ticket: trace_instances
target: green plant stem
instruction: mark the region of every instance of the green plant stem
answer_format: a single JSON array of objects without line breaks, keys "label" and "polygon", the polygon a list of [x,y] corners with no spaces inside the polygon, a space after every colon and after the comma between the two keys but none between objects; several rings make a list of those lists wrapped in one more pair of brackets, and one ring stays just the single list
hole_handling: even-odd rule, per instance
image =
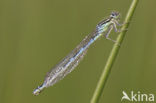
[{"label": "green plant stem", "polygon": [[90,103],[98,103],[98,102],[103,90],[109,75],[112,67],[114,63],[118,53],[123,40],[127,31],[131,20],[137,5],[139,0],[133,0],[127,14],[125,19],[124,22],[125,24],[122,26],[121,31],[118,37],[117,36],[117,41],[114,45],[111,52],[106,64],[103,71],[98,83],[92,98]]}]

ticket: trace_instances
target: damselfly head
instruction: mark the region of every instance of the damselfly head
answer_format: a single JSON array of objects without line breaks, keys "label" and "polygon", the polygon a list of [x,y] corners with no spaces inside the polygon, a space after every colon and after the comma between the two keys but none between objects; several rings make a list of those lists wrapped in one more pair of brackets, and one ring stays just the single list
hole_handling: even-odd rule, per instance
[{"label": "damselfly head", "polygon": [[119,19],[120,15],[120,13],[115,11],[116,12],[112,12],[110,16],[111,17],[115,19]]}]

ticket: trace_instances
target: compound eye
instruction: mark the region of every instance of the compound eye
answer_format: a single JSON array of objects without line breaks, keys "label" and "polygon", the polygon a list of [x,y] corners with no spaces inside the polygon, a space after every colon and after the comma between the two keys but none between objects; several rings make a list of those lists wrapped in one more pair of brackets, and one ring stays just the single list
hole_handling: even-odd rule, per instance
[{"label": "compound eye", "polygon": [[112,16],[115,16],[114,12],[113,14],[112,12]]},{"label": "compound eye", "polygon": [[117,12],[112,12],[111,15],[111,17],[115,18],[118,17],[119,13]]}]

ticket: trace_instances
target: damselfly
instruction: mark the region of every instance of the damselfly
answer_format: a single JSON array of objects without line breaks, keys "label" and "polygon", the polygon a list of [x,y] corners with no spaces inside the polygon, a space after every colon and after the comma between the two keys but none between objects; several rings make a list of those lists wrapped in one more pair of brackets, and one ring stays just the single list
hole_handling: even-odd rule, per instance
[{"label": "damselfly", "polygon": [[36,88],[33,92],[34,95],[38,95],[43,89],[53,85],[57,82],[62,79],[74,69],[83,58],[87,51],[90,45],[99,38],[103,35],[108,39],[113,41],[115,42],[115,40],[110,39],[109,36],[109,35],[113,28],[115,29],[115,32],[118,32],[117,25],[121,25],[117,22],[119,22],[119,18],[120,14],[117,12],[112,12],[110,16],[107,18],[103,20],[99,23],[97,25],[94,31],[83,39],[81,43],[70,53],[61,61],[53,68],[48,72],[42,85]]}]

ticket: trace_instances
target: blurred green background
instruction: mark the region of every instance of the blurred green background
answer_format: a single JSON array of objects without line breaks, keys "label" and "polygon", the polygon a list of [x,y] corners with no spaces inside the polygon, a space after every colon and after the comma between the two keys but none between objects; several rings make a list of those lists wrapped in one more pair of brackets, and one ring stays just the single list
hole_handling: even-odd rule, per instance
[{"label": "blurred green background", "polygon": [[[38,96],[33,96],[32,91],[43,82],[46,72],[56,64],[81,42],[82,39],[93,30],[98,22],[105,17],[109,16],[110,12],[114,10],[121,12],[121,22],[122,22],[130,5],[132,0],[0,0],[0,103],[89,103],[107,59],[112,48],[113,42],[102,38],[96,41],[90,48],[83,61],[79,64],[77,68],[64,79],[53,86],[46,89]],[[156,84],[155,80],[156,76],[156,26],[156,13],[155,0],[140,0],[140,1],[130,25],[122,46],[116,60],[100,100],[100,103],[121,103],[122,91],[130,92],[132,90],[136,92],[139,91],[142,93],[156,93]],[[117,34],[113,32],[111,34],[112,38],[116,38]]]}]

